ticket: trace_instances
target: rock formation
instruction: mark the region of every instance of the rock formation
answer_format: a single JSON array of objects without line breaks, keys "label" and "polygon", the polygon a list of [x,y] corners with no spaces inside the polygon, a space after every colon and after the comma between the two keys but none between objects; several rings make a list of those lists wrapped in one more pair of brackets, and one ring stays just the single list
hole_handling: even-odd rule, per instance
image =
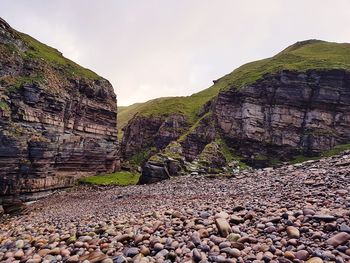
[{"label": "rock formation", "polygon": [[[167,160],[164,150],[171,139],[181,144],[184,163],[183,169],[185,173],[192,172],[191,165],[208,172],[210,168],[217,167],[216,171],[227,171],[238,166],[228,167],[233,158],[238,163],[243,162],[254,167],[264,167],[299,158],[319,156],[338,145],[345,146],[350,142],[350,45],[333,43],[315,40],[309,40],[294,44],[272,58],[246,64],[218,80],[214,81],[214,85],[206,90],[183,99],[184,103],[179,103],[177,98],[165,102],[175,109],[173,114],[167,112],[168,119],[175,115],[178,119],[184,104],[195,105],[190,113],[183,109],[182,115],[188,125],[183,127],[181,135],[181,126],[177,126],[176,136],[170,137],[159,147],[153,143],[154,150],[148,156],[144,156],[146,160],[161,150],[163,159],[155,158],[161,163],[165,164]],[[128,146],[134,139],[140,141],[146,139],[147,130],[154,119],[159,119],[158,128],[164,118],[160,110],[149,111],[146,106],[142,110],[154,113],[146,115],[141,111],[137,112],[137,118],[131,119],[125,129],[123,143]],[[137,132],[131,132],[136,119],[142,119],[142,124]],[[153,129],[151,141],[161,140],[160,134]],[[208,154],[207,148],[208,144],[218,154]],[[132,156],[138,149],[131,149],[125,157]],[[160,109],[166,110],[166,106],[158,103]],[[212,142],[221,142],[214,149]],[[219,162],[217,156],[224,156]],[[207,99],[199,101],[203,96]],[[153,108],[158,106],[154,103]],[[202,164],[198,165],[199,159]],[[207,167],[203,166],[207,162]]]},{"label": "rock formation", "polygon": [[105,79],[65,58],[58,51],[39,42],[29,36],[12,29],[5,21],[0,20],[0,172],[0,191],[1,199],[19,194],[23,195],[70,186],[81,176],[112,172],[119,168],[116,121],[116,97],[110,83]]},{"label": "rock formation", "polygon": [[249,156],[265,155],[266,159],[277,158],[287,161],[298,151],[311,155],[319,153],[340,144],[347,144],[350,140],[350,71],[342,70],[309,70],[305,72],[291,71],[283,71],[277,74],[269,75],[258,81],[241,89],[231,89],[220,93],[215,104],[214,112],[218,127],[226,139],[239,152],[249,160]]}]

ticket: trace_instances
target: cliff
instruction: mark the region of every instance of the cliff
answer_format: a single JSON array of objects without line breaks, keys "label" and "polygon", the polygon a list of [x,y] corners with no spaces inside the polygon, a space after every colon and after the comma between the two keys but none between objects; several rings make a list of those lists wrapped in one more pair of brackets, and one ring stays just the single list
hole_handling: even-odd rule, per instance
[{"label": "cliff", "polygon": [[[181,156],[184,161],[181,168],[184,173],[193,172],[209,172],[216,168],[214,172],[231,172],[243,167],[244,163],[254,167],[262,167],[312,158],[326,154],[333,149],[345,149],[350,141],[349,123],[350,87],[349,83],[350,65],[350,45],[308,39],[290,46],[273,57],[246,64],[214,82],[213,86],[206,90],[188,97],[182,97],[181,103],[195,105],[190,114],[179,107],[172,106],[167,109],[178,109],[172,113],[165,112],[168,119],[174,114],[183,115],[189,125],[183,128],[183,133],[173,140],[181,145]],[[143,116],[143,127],[148,127],[147,121],[164,115],[160,106],[153,105],[152,114],[147,113],[147,105],[145,112],[138,104],[137,116]],[[158,148],[154,145],[151,155],[158,157],[150,159],[156,160],[168,170],[169,154],[167,147]],[[130,135],[130,128],[136,119],[131,119],[124,129],[126,134]],[[174,105],[180,97],[166,100],[167,105]],[[144,133],[142,129],[133,135],[140,140]],[[224,156],[220,169],[216,156]],[[154,132],[151,141],[158,140],[160,135]],[[208,154],[208,148],[216,152],[215,156]],[[124,143],[131,139],[124,136]],[[210,93],[210,96],[199,96],[206,93]]]},{"label": "cliff", "polygon": [[117,137],[116,97],[110,83],[93,72],[78,65],[62,56],[59,51],[43,44],[29,36],[12,29],[5,21],[0,20],[0,171],[0,194],[3,201],[6,196],[25,195],[71,186],[77,178],[88,175],[112,172],[119,168],[118,148]]}]

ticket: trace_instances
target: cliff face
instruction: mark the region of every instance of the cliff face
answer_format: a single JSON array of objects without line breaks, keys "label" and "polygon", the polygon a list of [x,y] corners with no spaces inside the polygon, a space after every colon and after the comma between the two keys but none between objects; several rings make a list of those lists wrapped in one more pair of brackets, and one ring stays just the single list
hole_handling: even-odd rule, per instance
[{"label": "cliff face", "polygon": [[[164,167],[161,178],[167,178],[167,173],[174,175],[189,173],[234,172],[249,165],[255,167],[265,167],[287,161],[297,162],[311,157],[328,156],[350,147],[350,44],[345,43],[341,44],[316,40],[308,40],[293,44],[274,56],[269,58],[245,64],[214,82],[213,86],[203,91],[188,97],[165,98],[161,104],[149,102],[135,105],[132,110],[138,109],[138,116],[143,116],[142,123],[134,134],[138,141],[143,141],[151,120],[162,117],[165,110],[168,117],[174,114],[182,114],[190,117],[189,125],[183,128],[182,134],[172,137],[173,142],[165,141],[161,148],[155,149],[150,156],[145,156],[151,166],[147,167],[147,173],[142,175],[141,182],[153,182],[150,167],[157,166],[157,178],[159,178],[159,167]],[[159,141],[159,134],[152,132],[152,141]],[[133,126],[135,119],[130,119],[126,131]],[[131,137],[124,137],[125,146]],[[176,145],[176,152],[171,145]]]},{"label": "cliff face", "polygon": [[116,117],[116,97],[110,83],[105,79],[65,58],[58,51],[47,46],[22,33],[17,32],[0,19],[0,168],[0,192],[1,196],[30,193],[70,186],[80,176],[112,172],[119,168]]},{"label": "cliff face", "polygon": [[284,71],[277,74],[268,75],[256,82],[241,89],[234,88],[220,93],[215,104],[214,113],[217,121],[217,125],[224,136],[234,148],[247,158],[265,155],[267,159],[278,158],[286,161],[297,151],[311,155],[330,149],[336,145],[348,143],[350,139],[350,72],[343,70],[310,70],[305,72]]},{"label": "cliff face", "polygon": [[177,140],[188,126],[186,118],[180,114],[173,114],[169,116],[153,116],[147,117],[135,115],[124,129],[123,139],[121,145],[121,151],[123,158],[128,159],[146,149],[152,148],[163,149],[172,141]]}]

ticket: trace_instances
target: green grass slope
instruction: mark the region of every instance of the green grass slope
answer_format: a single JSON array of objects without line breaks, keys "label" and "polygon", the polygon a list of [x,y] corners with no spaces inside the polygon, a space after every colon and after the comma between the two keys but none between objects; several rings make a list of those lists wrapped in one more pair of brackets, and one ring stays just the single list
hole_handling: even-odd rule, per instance
[{"label": "green grass slope", "polygon": [[24,58],[37,59],[43,61],[52,66],[61,70],[66,74],[72,77],[76,76],[83,77],[94,80],[102,78],[92,71],[83,67],[72,61],[64,57],[61,52],[49,46],[44,44],[39,41],[28,35],[23,33],[17,32],[21,39],[25,42],[29,49],[21,54]]},{"label": "green grass slope", "polygon": [[210,87],[202,91],[186,97],[170,97],[151,100],[144,103],[139,103],[120,109],[118,114],[119,122],[119,127],[123,128],[133,116],[137,113],[143,116],[160,115],[167,115],[173,113],[181,113],[188,117],[189,121],[193,123],[197,120],[197,114],[205,103],[217,96],[220,90],[225,90],[232,87],[239,88],[245,85],[251,84],[260,79],[266,74],[271,73],[276,73],[282,70],[306,71],[312,69],[345,69],[350,70],[350,44],[346,43],[336,43],[317,40],[308,40],[295,43],[273,57],[245,64],[219,79]]}]

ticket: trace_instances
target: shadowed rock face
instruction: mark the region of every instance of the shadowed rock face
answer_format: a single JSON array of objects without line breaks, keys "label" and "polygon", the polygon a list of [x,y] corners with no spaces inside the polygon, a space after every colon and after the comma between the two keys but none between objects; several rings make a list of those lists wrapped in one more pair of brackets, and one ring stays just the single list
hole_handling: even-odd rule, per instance
[{"label": "shadowed rock face", "polygon": [[239,90],[233,89],[220,93],[216,102],[214,111],[218,126],[225,137],[233,145],[243,154],[247,156],[259,152],[272,156],[277,154],[286,159],[293,151],[297,150],[311,154],[330,149],[336,145],[350,142],[350,73],[343,70],[329,70],[327,71],[309,71],[305,73],[295,72],[282,72],[278,74],[265,76],[262,80]]},{"label": "shadowed rock face", "polygon": [[159,149],[162,149],[167,146],[170,142],[179,138],[179,137],[184,131],[188,126],[186,119],[183,115],[177,114],[173,114],[167,117],[163,116],[153,116],[147,117],[135,115],[132,119],[124,129],[124,133],[122,142],[121,147],[122,156],[127,159],[148,147],[155,147]]},{"label": "shadowed rock face", "polygon": [[91,78],[75,73],[71,68],[71,74],[67,74],[67,70],[61,65],[41,59],[33,58],[24,52],[31,48],[23,39],[19,33],[9,27],[4,21],[0,19],[0,168],[0,195],[9,195],[29,193],[71,186],[77,178],[87,175],[112,172],[119,168],[116,117],[116,98],[112,86],[108,81],[97,76]]}]

